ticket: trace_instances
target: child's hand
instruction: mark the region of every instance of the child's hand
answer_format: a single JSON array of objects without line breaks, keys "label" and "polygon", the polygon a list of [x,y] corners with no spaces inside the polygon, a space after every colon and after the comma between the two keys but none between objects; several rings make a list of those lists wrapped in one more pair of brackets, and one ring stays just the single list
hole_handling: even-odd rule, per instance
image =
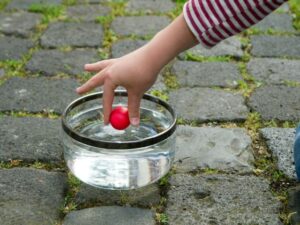
[{"label": "child's hand", "polygon": [[149,43],[133,52],[120,58],[101,61],[93,64],[89,64],[85,65],[85,70],[98,73],[76,90],[80,94],[87,92],[98,86],[104,86],[103,106],[104,108],[104,120],[105,124],[108,124],[114,96],[114,91],[117,86],[123,86],[128,91],[128,110],[131,124],[135,126],[139,125],[139,108],[141,99],[143,95],[154,83],[160,70],[179,53],[197,44],[197,41],[188,27],[182,14],[169,25],[161,31],[157,33]]},{"label": "child's hand", "polygon": [[145,47],[143,47],[133,52],[120,58],[105,60],[90,64],[85,64],[85,70],[91,72],[96,72],[98,73],[76,90],[80,95],[91,90],[98,86],[103,86],[104,93],[103,96],[104,118],[104,124],[109,124],[109,116],[111,112],[114,95],[114,90],[119,86],[124,87],[128,93],[128,110],[131,124],[135,126],[139,125],[139,108],[141,99],[144,93],[152,86],[156,79],[159,72],[160,68],[155,68],[151,63]]}]

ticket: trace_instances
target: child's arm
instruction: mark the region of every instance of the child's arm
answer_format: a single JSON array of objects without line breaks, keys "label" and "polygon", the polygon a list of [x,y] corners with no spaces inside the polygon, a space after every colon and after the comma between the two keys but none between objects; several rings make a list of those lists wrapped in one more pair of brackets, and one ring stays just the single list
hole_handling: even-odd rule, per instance
[{"label": "child's arm", "polygon": [[194,46],[199,42],[206,47],[211,47],[223,40],[251,26],[259,21],[282,4],[286,0],[190,0],[185,4],[184,13],[177,18],[163,30],[156,34],[152,40],[144,46],[120,58],[101,61],[93,64],[85,64],[85,70],[98,73],[76,90],[80,94],[89,91],[98,86],[103,86],[104,90],[103,104],[104,108],[104,121],[107,125],[109,119],[109,115],[111,111],[115,87],[122,86],[128,91],[128,107],[131,125],[139,125],[139,111],[140,101],[144,93],[153,85],[160,70],[171,60],[181,52]]}]

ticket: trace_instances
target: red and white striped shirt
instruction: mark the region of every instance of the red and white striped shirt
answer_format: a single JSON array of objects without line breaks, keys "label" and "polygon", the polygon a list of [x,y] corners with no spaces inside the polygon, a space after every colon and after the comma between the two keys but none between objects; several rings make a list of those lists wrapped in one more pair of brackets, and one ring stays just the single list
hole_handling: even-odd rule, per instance
[{"label": "red and white striped shirt", "polygon": [[221,41],[246,29],[255,24],[276,9],[287,0],[189,0],[184,6],[184,17],[190,29],[200,43],[208,48],[212,47]]}]

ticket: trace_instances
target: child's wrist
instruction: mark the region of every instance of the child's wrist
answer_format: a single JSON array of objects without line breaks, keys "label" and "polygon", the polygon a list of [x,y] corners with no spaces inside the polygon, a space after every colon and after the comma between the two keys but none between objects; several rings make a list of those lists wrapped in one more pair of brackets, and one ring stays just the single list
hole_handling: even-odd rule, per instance
[{"label": "child's wrist", "polygon": [[162,68],[170,61],[183,51],[195,46],[198,42],[188,27],[182,14],[177,18],[168,26],[164,29],[157,33],[151,41],[147,44],[145,49],[150,58],[152,63],[157,67]]}]

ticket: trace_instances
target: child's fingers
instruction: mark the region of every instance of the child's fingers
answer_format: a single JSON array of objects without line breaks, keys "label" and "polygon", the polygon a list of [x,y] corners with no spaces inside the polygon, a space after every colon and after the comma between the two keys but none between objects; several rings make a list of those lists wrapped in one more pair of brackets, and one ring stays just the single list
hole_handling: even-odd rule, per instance
[{"label": "child's fingers", "polygon": [[85,64],[84,66],[84,70],[88,71],[89,72],[101,71],[102,70],[108,66],[110,63],[111,65],[112,60],[102,60],[104,61],[100,61],[95,63],[89,64]]},{"label": "child's fingers", "polygon": [[137,95],[133,93],[129,92],[128,93],[128,108],[130,121],[131,125],[136,126],[138,126],[140,122],[140,115],[139,110],[141,98]]},{"label": "child's fingers", "polygon": [[104,84],[104,80],[105,78],[104,74],[98,73],[81,86],[76,89],[76,91],[78,94],[82,94],[92,90],[93,89],[98,86],[102,86]]},{"label": "child's fingers", "polygon": [[114,91],[116,87],[110,80],[106,80],[103,89],[104,89],[103,96],[103,108],[104,120],[104,124],[109,124],[109,119],[112,108],[112,106],[114,98]]}]

